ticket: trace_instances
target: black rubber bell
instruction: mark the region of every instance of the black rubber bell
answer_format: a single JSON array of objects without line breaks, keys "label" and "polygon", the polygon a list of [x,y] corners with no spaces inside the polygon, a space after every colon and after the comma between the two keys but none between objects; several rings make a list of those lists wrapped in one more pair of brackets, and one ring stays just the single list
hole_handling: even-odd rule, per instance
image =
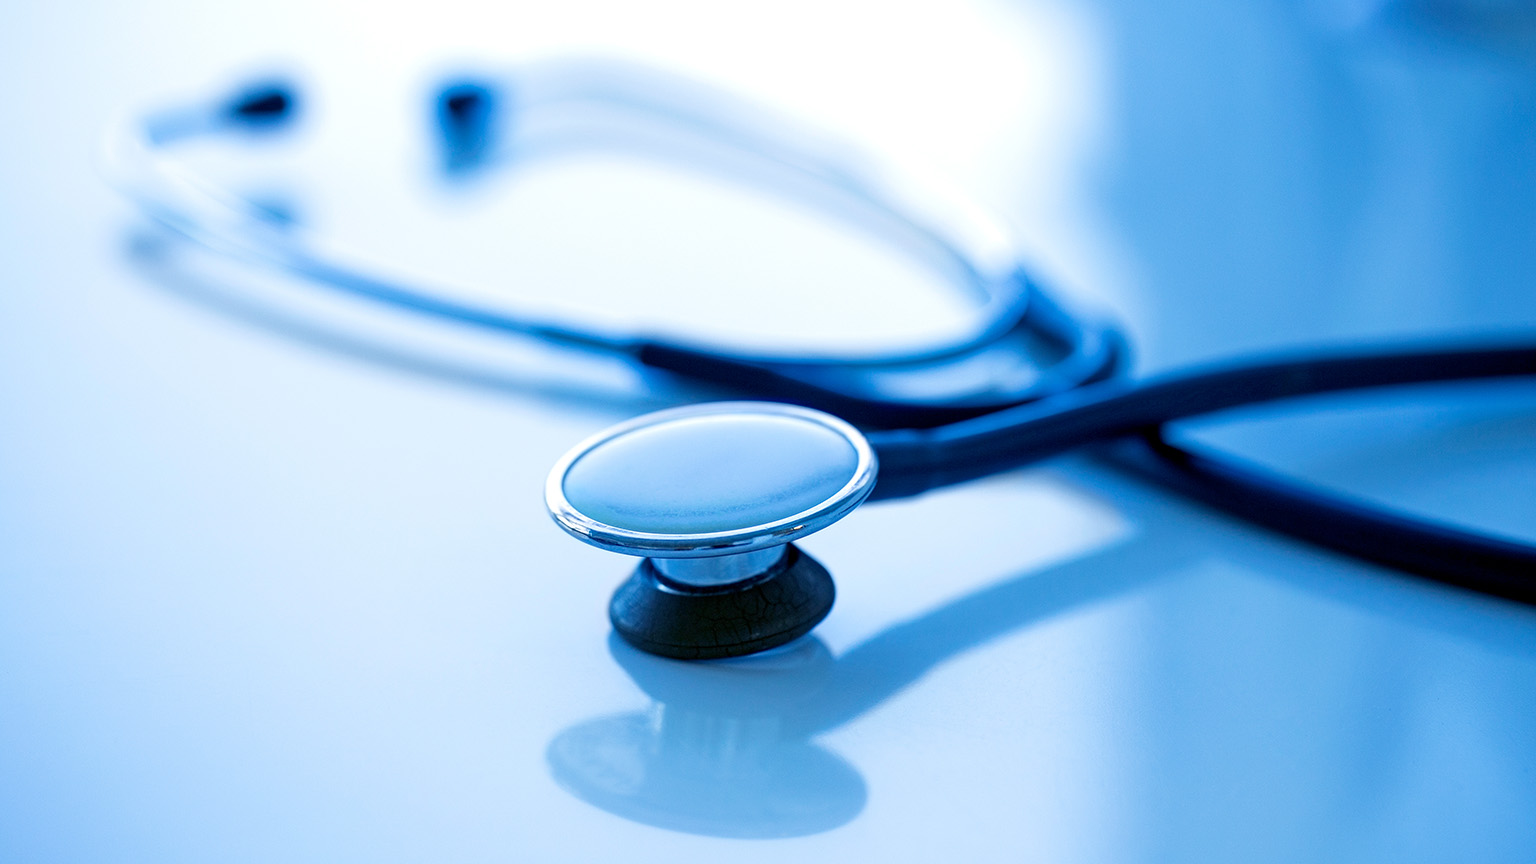
[{"label": "black rubber bell", "polygon": [[703,589],[668,579],[647,559],[642,561],[630,578],[615,592],[609,607],[610,618],[618,634],[632,645],[653,654],[682,659],[715,659],[747,655],[777,647],[808,633],[832,610],[836,591],[829,573],[820,563],[790,543],[780,561],[761,574],[739,582]]}]

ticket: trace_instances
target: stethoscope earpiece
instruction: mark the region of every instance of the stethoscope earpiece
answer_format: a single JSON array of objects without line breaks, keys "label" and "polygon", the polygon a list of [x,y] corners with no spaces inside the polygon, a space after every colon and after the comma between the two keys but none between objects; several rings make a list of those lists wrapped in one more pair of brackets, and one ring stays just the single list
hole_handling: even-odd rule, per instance
[{"label": "stethoscope earpiece", "polygon": [[271,128],[290,122],[296,115],[299,102],[296,87],[284,82],[264,82],[246,87],[233,96],[226,104],[224,110],[226,117],[240,125],[255,128]]},{"label": "stethoscope earpiece", "polygon": [[494,144],[492,131],[495,114],[499,109],[500,96],[492,86],[474,80],[464,79],[449,83],[439,92],[435,108],[436,118],[445,166],[450,173],[464,172],[484,165],[490,157]]},{"label": "stethoscope earpiece", "polygon": [[716,403],[657,412],[620,424],[576,446],[555,465],[546,484],[546,503],[555,521],[570,534],[600,548],[645,559],[613,596],[609,615],[618,634],[646,652],[679,658],[706,659],[740,656],[779,646],[809,632],[831,609],[836,591],[826,569],[790,542],[832,524],[858,506],[873,489],[877,467],[873,451],[855,427],[822,412],[776,403]]}]

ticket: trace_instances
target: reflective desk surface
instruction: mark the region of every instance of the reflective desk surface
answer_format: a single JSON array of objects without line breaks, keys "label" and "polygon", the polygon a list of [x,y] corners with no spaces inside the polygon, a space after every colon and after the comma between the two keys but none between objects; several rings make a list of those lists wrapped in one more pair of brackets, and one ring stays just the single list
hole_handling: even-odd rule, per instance
[{"label": "reflective desk surface", "polygon": [[[1038,270],[1074,304],[1126,322],[1143,372],[1253,350],[1536,326],[1536,12],[1518,2],[984,2],[903,7],[834,3],[513,6],[151,2],[11,6],[0,32],[9,121],[0,157],[0,861],[398,861],[1531,861],[1536,838],[1536,611],[1360,565],[1227,520],[1077,457],[900,503],[867,507],[805,544],[838,578],[838,606],[809,639],[751,662],[687,665],[640,655],[611,639],[604,603],[629,564],[565,538],[542,512],[543,474],[570,444],[617,419],[704,395],[547,351],[326,307],[293,283],[216,261],[152,229],[102,181],[94,151],[115,112],[201,94],[265,71],[297,72],[313,90],[296,140],[188,153],[210,173],[394,270],[484,286],[538,306],[818,340],[899,338],[955,317],[956,303],[885,251],[789,205],[613,157],[561,160],[466,185],[439,176],[423,129],[430,84],[443,73],[577,51],[656,62],[768,101],[915,171],[942,178],[1009,221]],[[1384,501],[1536,541],[1536,389],[1526,384],[1320,403],[1283,413],[1241,414],[1190,431],[1268,464]]]}]

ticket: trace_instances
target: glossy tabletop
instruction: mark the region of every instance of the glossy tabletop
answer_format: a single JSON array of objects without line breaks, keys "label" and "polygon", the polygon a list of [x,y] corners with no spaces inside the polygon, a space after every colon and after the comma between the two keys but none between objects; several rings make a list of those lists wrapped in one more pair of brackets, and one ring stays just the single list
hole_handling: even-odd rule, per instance
[{"label": "glossy tabletop", "polygon": [[[763,101],[1000,213],[1045,281],[1074,308],[1117,317],[1136,340],[1138,372],[1257,350],[1536,327],[1536,11],[1520,2],[1134,2],[497,4],[231,3],[49,4],[19,0],[0,12],[7,119],[0,159],[0,862],[790,861],[1531,861],[1536,850],[1536,610],[1407,578],[1250,528],[1119,475],[1082,455],[908,500],[867,506],[803,542],[838,580],[837,606],[809,638],[752,660],[691,664],[643,656],[612,637],[604,607],[633,561],[574,542],[545,513],[541,490],[551,464],[578,440],[645,410],[718,397],[602,362],[334,302],[293,281],[213,258],[155,228],[106,184],[95,159],[103,132],[118,113],[206,95],[256,74],[293,73],[308,87],[302,132],[290,140],[190,149],[190,164],[395,274],[463,285],[558,315],[717,335],[750,345],[868,348],[964,325],[967,305],[894,252],[807,209],[682,171],[594,153],[464,182],[443,177],[427,134],[431,87],[445,75],[575,52],[658,63]],[[1266,464],[1380,500],[1536,542],[1536,387],[1519,383],[1336,400],[1230,417],[1188,431]]]}]

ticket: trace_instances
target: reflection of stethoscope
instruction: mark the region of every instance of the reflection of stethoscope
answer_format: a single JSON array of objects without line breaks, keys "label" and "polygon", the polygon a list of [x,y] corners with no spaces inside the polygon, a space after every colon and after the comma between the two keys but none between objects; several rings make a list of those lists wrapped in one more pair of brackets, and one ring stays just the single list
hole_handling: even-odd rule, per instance
[{"label": "reflection of stethoscope", "polygon": [[952,275],[982,299],[981,324],[953,344],[876,357],[778,356],[735,352],[693,342],[613,333],[530,318],[499,307],[382,278],[315,249],[266,211],[192,177],[164,152],[171,145],[202,136],[282,127],[294,114],[294,95],[285,87],[256,88],[219,103],[150,115],[114,135],[110,155],[122,186],[159,220],[221,252],[273,267],[334,291],[435,318],[608,355],[769,401],[709,404],[662,411],[621,424],[572,449],[551,472],[545,498],[560,527],[588,543],[644,559],[609,608],[617,632],[644,651],[685,658],[733,657],[781,645],[809,631],[831,608],[834,587],[826,570],[790,542],[840,519],[864,500],[901,497],[1011,469],[1082,445],[1131,436],[1143,446],[1119,460],[1178,491],[1259,524],[1346,553],[1471,589],[1527,602],[1536,601],[1536,548],[1340,498],[1251,468],[1219,454],[1169,444],[1158,431],[1167,422],[1241,406],[1335,391],[1536,374],[1536,340],[1417,349],[1359,350],[1240,362],[1135,382],[1123,378],[1124,342],[1114,329],[1064,313],[995,241],[953,229],[963,220],[936,218],[943,208],[885,187],[742,105],[705,88],[653,71],[585,63],[535,67],[502,88],[465,83],[446,88],[437,104],[441,140],[450,171],[470,171],[493,162],[502,139],[523,135],[551,116],[544,131],[600,143],[609,139],[813,201]]}]

